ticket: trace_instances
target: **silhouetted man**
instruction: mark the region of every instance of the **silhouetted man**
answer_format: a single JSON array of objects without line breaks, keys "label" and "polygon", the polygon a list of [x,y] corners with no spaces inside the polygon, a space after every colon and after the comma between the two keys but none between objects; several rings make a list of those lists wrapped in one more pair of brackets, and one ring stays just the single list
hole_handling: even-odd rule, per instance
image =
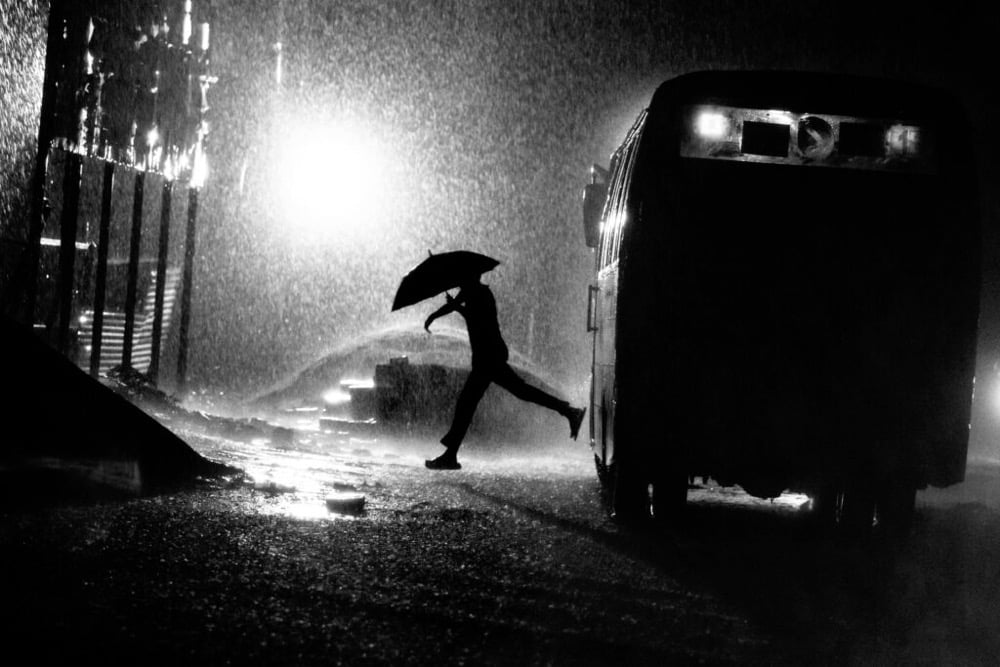
[{"label": "silhouetted man", "polygon": [[480,282],[477,275],[462,286],[456,298],[446,294],[447,303],[427,317],[424,326],[429,333],[431,323],[436,319],[452,312],[459,312],[466,321],[472,355],[470,373],[458,397],[451,429],[440,441],[447,449],[442,455],[424,463],[430,469],[454,470],[462,468],[457,459],[457,452],[466,433],[478,404],[491,382],[504,388],[520,399],[541,405],[557,412],[569,420],[570,435],[575,441],[586,409],[572,407],[569,403],[528,384],[516,374],[507,362],[509,353],[499,329],[495,299],[488,287]]}]

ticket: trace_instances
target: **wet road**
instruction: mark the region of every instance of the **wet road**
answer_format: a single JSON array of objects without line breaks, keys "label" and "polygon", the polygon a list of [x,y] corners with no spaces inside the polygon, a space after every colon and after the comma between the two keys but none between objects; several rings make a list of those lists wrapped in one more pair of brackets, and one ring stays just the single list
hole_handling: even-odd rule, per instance
[{"label": "wet road", "polygon": [[[996,505],[953,493],[922,494],[914,537],[906,545],[844,545],[814,532],[801,497],[768,504],[712,487],[694,492],[687,525],[670,532],[616,526],[604,513],[587,450],[581,443],[554,443],[540,455],[522,447],[501,452],[469,446],[462,472],[426,471],[422,458],[436,452],[434,443],[397,441],[362,434],[277,431],[250,440],[189,433],[195,447],[246,469],[253,479],[222,488],[97,505],[4,512],[0,550],[5,555],[3,625],[13,640],[8,662],[242,664],[868,664],[877,663],[994,664],[999,653],[1000,517]],[[346,494],[363,494],[366,508],[356,516],[329,512],[325,499]],[[992,488],[997,471],[978,468],[964,491]]]}]

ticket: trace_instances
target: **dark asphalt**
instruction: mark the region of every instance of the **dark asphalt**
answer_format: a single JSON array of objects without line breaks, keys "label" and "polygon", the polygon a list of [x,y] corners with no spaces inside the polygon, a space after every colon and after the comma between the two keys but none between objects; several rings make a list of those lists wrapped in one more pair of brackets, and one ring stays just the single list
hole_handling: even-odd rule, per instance
[{"label": "dark asphalt", "polygon": [[[255,490],[250,484],[99,504],[4,510],[0,515],[3,664],[441,664],[592,665],[733,664],[995,664],[1000,652],[1000,514],[993,505],[940,496],[921,502],[914,534],[905,546],[837,544],[813,531],[805,514],[780,506],[701,502],[691,508],[689,526],[670,533],[615,526],[603,513],[596,484],[581,466],[532,466],[530,461],[473,461],[461,472],[429,472],[405,457],[370,467],[362,490],[368,497],[367,512],[355,518],[297,519],[285,512],[286,494]],[[992,468],[972,482],[987,486],[997,480]]]}]

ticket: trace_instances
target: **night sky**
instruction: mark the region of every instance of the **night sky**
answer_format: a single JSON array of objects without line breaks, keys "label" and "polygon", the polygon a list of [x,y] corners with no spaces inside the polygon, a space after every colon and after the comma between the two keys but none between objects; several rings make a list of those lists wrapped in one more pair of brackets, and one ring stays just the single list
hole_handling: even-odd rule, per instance
[{"label": "night sky", "polygon": [[[389,313],[397,280],[428,252],[470,247],[495,256],[504,263],[487,281],[495,288],[508,341],[575,392],[584,386],[589,358],[584,325],[591,255],[583,243],[579,197],[591,162],[604,163],[659,82],[674,75],[705,68],[782,68],[883,75],[943,86],[957,94],[969,110],[981,167],[985,240],[985,281],[973,452],[995,455],[1000,412],[984,409],[999,375],[992,365],[1000,360],[1000,311],[996,302],[997,136],[990,133],[997,116],[997,77],[982,71],[997,58],[986,51],[999,26],[973,5],[792,1],[604,2],[591,1],[423,2],[419,1],[213,1],[213,67],[220,80],[212,91],[211,173],[200,221],[191,380],[247,394],[287,376],[347,340],[380,328],[421,321],[432,306]],[[0,103],[0,211],[9,230],[17,227],[41,87],[39,39],[44,4],[0,0],[3,99]],[[346,189],[318,180],[311,188],[320,209],[292,209],[306,198],[281,189],[290,172],[287,149],[304,135],[313,139],[312,159]],[[377,160],[371,165],[359,163],[355,153],[327,148],[326,130],[348,136]],[[282,42],[283,76],[280,87],[275,81],[275,42]],[[379,176],[371,191],[353,177],[370,171]]]}]

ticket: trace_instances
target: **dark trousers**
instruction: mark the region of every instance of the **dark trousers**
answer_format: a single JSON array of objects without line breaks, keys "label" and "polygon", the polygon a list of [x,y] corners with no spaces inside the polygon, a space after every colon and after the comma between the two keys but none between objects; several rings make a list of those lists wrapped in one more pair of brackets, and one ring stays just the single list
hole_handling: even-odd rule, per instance
[{"label": "dark trousers", "polygon": [[494,364],[474,365],[458,397],[451,429],[440,441],[450,450],[457,450],[461,444],[470,424],[478,404],[491,383],[496,383],[520,399],[543,406],[566,416],[570,407],[569,403],[530,385],[517,375],[506,361]]}]

